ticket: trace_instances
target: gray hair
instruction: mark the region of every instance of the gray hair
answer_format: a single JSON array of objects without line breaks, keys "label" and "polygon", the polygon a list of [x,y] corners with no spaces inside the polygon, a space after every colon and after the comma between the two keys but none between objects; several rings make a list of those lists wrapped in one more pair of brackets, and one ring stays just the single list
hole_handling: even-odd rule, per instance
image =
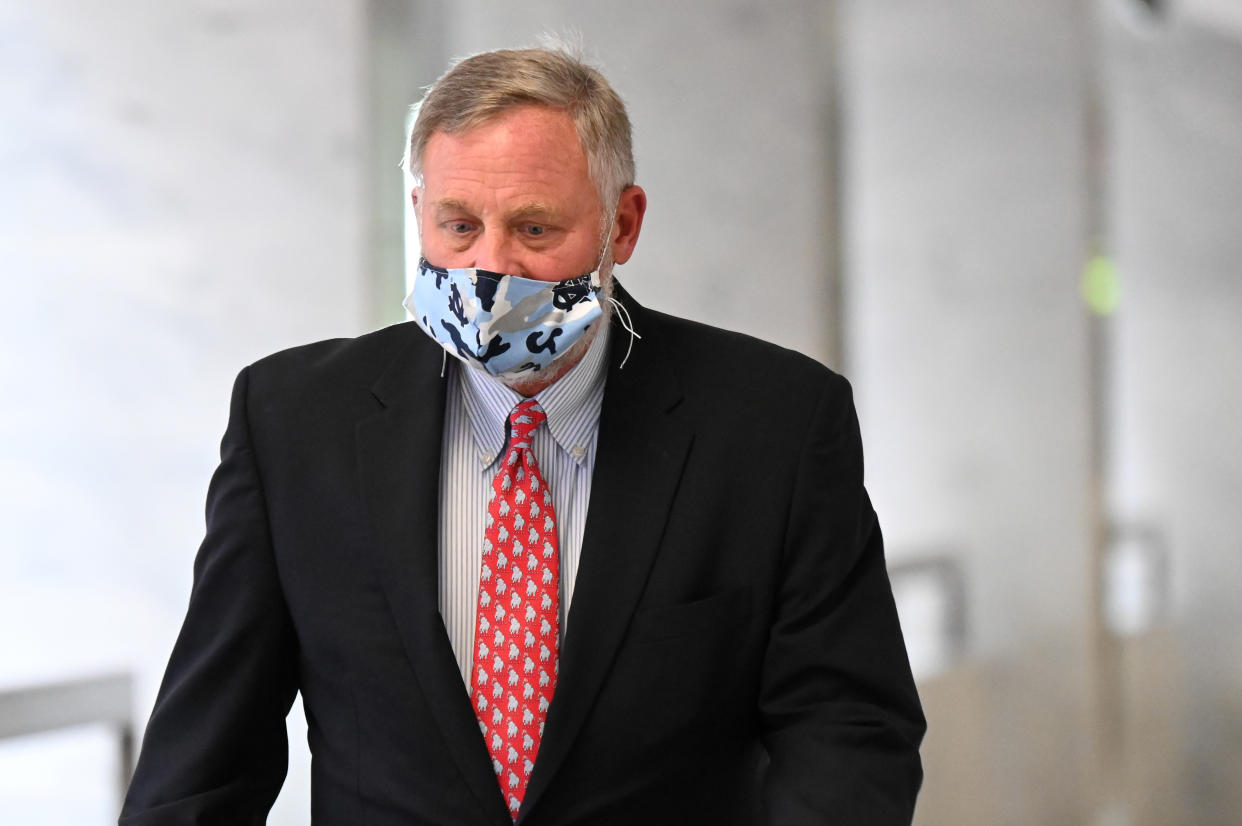
[{"label": "gray hair", "polygon": [[406,167],[416,184],[422,186],[422,160],[428,140],[437,131],[456,136],[481,125],[515,107],[523,105],[540,105],[562,110],[570,116],[588,161],[588,170],[600,198],[605,215],[611,214],[623,190],[634,183],[635,172],[630,122],[623,101],[599,71],[561,48],[531,48],[485,52],[462,59],[441,76],[412,109],[415,117],[409,138]]}]

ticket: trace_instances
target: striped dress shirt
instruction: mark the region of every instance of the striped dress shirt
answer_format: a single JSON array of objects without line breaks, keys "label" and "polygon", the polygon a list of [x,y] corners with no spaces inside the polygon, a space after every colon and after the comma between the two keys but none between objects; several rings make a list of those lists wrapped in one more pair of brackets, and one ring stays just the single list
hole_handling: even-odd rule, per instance
[{"label": "striped dress shirt", "polygon": [[[508,414],[524,397],[486,374],[450,359],[440,475],[438,605],[465,684],[470,689],[480,569],[486,514],[492,494],[492,481],[504,452]],[[606,329],[592,341],[581,361],[561,378],[534,396],[548,417],[546,423],[534,432],[533,449],[541,472],[553,496],[560,556],[560,603],[562,640],[578,566],[590,492],[607,364],[608,337]]]}]

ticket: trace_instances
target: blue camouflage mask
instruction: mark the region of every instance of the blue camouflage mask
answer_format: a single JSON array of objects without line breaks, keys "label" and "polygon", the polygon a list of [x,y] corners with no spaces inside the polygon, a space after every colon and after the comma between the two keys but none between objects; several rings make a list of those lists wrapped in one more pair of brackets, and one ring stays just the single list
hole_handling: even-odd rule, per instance
[{"label": "blue camouflage mask", "polygon": [[602,314],[598,271],[559,282],[542,281],[473,268],[440,268],[420,259],[412,291],[403,303],[421,327],[449,353],[467,363],[477,365],[499,379],[511,379],[545,369],[573,346]]}]

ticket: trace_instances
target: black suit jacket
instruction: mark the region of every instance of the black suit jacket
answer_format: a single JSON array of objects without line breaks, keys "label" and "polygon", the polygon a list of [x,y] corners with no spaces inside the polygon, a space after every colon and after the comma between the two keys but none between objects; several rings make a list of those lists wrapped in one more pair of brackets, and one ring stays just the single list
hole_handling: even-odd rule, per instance
[{"label": "black suit jacket", "polygon": [[[627,333],[614,327],[591,499],[555,695],[519,822],[526,824],[908,824],[921,778],[918,748],[924,728],[886,576],[879,528],[862,484],[861,446],[848,383],[813,360],[756,340],[645,310],[621,293],[641,337],[623,369]],[[244,369],[234,387],[230,420],[208,496],[206,536],[197,558],[189,608],[153,712],[121,824],[261,824],[283,781],[288,757],[284,718],[298,689],[303,695],[312,759],[312,810],[316,824],[500,826],[511,824],[437,607],[437,506],[444,398],[440,348],[410,323],[351,340],[328,341],[279,353]]]}]

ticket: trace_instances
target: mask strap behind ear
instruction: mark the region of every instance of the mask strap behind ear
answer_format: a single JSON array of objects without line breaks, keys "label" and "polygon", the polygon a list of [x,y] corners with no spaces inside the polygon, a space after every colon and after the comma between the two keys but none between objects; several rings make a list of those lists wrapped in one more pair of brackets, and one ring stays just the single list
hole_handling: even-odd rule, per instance
[{"label": "mask strap behind ear", "polygon": [[617,316],[622,326],[630,335],[627,347],[627,351],[620,365],[619,369],[623,369],[632,351],[634,339],[641,339],[642,337],[634,330],[631,317],[627,308],[620,301],[609,295],[607,299],[617,312]]},{"label": "mask strap behind ear", "polygon": [[604,230],[601,247],[601,252],[595,270],[598,279],[602,282],[602,278],[599,274],[607,257],[610,245],[609,238],[611,234],[611,230],[615,227],[615,223],[617,212],[615,206],[610,219]]}]

